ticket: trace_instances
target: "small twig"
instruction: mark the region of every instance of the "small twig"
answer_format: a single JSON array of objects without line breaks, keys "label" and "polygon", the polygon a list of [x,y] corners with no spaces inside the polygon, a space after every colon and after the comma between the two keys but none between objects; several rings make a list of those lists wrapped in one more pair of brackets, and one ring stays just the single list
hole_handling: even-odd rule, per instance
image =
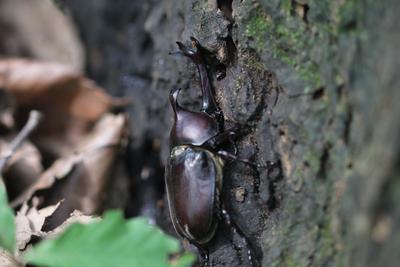
[{"label": "small twig", "polygon": [[37,126],[40,120],[41,116],[40,112],[34,110],[30,112],[28,120],[24,127],[22,129],[12,141],[7,152],[3,155],[0,158],[0,176],[7,162],[12,156],[15,152],[22,144],[23,142],[31,133]]}]

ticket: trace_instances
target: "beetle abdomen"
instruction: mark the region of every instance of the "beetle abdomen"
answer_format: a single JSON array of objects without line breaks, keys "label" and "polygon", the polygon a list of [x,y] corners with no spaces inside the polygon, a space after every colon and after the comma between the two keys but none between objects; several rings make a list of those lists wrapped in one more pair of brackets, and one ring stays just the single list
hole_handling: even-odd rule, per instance
[{"label": "beetle abdomen", "polygon": [[212,237],[215,231],[217,224],[217,218],[214,213],[216,206],[219,202],[216,197],[222,183],[222,160],[208,151],[202,148],[191,146],[182,145],[174,148],[171,152],[170,161],[167,165],[166,174],[166,184],[171,216],[176,231],[194,243],[203,244],[209,241]]}]

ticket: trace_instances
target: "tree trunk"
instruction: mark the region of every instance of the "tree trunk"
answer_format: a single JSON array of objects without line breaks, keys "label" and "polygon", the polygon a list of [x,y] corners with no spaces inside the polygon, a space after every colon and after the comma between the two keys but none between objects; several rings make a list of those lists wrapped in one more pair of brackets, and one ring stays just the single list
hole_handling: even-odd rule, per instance
[{"label": "tree trunk", "polygon": [[[400,80],[398,76],[400,37],[398,18],[400,2],[396,0],[377,1],[363,0],[323,1],[319,0],[209,1],[192,0],[138,1],[74,0],[67,2],[78,24],[87,49],[89,74],[115,94],[132,97],[131,117],[132,129],[131,157],[141,160],[128,162],[133,177],[145,164],[157,169],[159,174],[152,183],[132,182],[135,192],[152,192],[162,198],[162,167],[168,154],[168,138],[172,115],[168,100],[168,92],[173,86],[182,88],[181,104],[198,110],[201,90],[195,67],[185,58],[168,55],[177,48],[174,41],[188,42],[190,36],[195,36],[216,60],[210,63],[210,75],[215,77],[217,68],[226,68],[226,77],[220,80],[213,79],[219,105],[225,117],[227,127],[238,123],[245,128],[244,134],[236,141],[240,157],[250,159],[260,166],[256,169],[239,162],[227,163],[222,197],[233,220],[248,239],[256,260],[263,266],[397,266],[400,261],[399,244],[400,209],[396,204],[400,196],[399,142],[400,130]],[[211,266],[246,266],[248,262],[244,241],[235,233],[230,237],[230,229],[222,223],[209,247]],[[131,215],[138,213],[146,203],[142,194],[137,195],[130,205]],[[173,233],[165,207],[163,213],[153,210],[161,225]],[[160,154],[153,143],[161,143]]]}]

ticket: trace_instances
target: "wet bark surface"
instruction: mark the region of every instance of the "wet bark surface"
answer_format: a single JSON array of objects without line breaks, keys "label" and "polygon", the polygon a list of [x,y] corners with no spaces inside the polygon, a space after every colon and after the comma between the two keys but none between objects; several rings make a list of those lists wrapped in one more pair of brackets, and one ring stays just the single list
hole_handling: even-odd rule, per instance
[{"label": "wet bark surface", "polygon": [[[174,234],[168,215],[163,182],[163,169],[169,152],[168,137],[172,121],[172,113],[168,101],[169,89],[181,86],[180,104],[197,111],[200,107],[201,93],[198,75],[194,65],[186,58],[168,55],[176,48],[176,40],[188,44],[189,36],[195,36],[210,53],[209,69],[219,105],[224,115],[227,127],[238,124],[243,126],[243,133],[236,141],[240,158],[250,159],[261,167],[256,168],[237,162],[228,162],[225,169],[222,198],[232,219],[249,242],[256,261],[263,266],[396,266],[399,261],[397,250],[400,239],[398,231],[400,212],[396,204],[400,196],[399,168],[400,98],[398,71],[400,38],[396,14],[400,11],[400,5],[396,0],[376,1],[237,1],[140,1],[70,0],[67,5],[78,26],[87,51],[88,74],[115,95],[130,97],[133,104],[128,107],[132,126],[131,139],[126,164],[130,172],[131,189],[135,197],[129,201],[126,210],[128,216],[143,214],[150,216],[170,233]],[[249,266],[244,241],[221,221],[215,237],[209,245],[211,266]],[[217,81],[216,74],[225,69],[226,77]],[[275,163],[267,169],[268,162]]]}]

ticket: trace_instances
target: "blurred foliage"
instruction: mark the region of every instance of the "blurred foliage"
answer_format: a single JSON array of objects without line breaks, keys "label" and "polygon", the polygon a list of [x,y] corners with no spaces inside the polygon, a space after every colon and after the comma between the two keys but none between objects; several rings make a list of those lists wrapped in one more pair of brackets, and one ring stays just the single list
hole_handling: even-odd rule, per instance
[{"label": "blurred foliage", "polygon": [[179,252],[180,246],[178,241],[168,236],[155,227],[149,224],[145,218],[138,218],[125,221],[120,211],[108,211],[101,221],[85,225],[79,224],[75,224],[70,227],[62,234],[55,239],[51,240],[47,240],[40,243],[27,253],[24,257],[27,262],[45,266],[63,267],[74,266],[88,267],[95,266],[122,266],[160,267],[177,266],[188,266],[184,263],[190,264],[192,260],[192,256],[186,256],[177,260],[174,264],[168,263],[168,254]]},{"label": "blurred foliage", "polygon": [[0,246],[12,252],[14,251],[16,241],[15,240],[15,229],[14,218],[12,210],[8,207],[7,200],[7,196],[4,185],[2,181],[0,175]]},{"label": "blurred foliage", "polygon": [[[180,246],[177,240],[165,234],[157,228],[149,224],[145,218],[137,218],[129,220],[124,220],[121,211],[109,211],[104,216],[103,220],[88,224],[81,224],[77,223],[72,225],[54,239],[44,240],[25,253],[24,258],[26,262],[44,266],[62,267],[73,266],[89,267],[94,266],[112,266],[171,267],[181,267],[188,266],[194,261],[194,255],[186,254],[169,261],[169,255],[180,251]],[[12,211],[8,206],[4,185],[0,182],[0,245],[13,253],[15,246],[15,232],[14,217]]]}]

